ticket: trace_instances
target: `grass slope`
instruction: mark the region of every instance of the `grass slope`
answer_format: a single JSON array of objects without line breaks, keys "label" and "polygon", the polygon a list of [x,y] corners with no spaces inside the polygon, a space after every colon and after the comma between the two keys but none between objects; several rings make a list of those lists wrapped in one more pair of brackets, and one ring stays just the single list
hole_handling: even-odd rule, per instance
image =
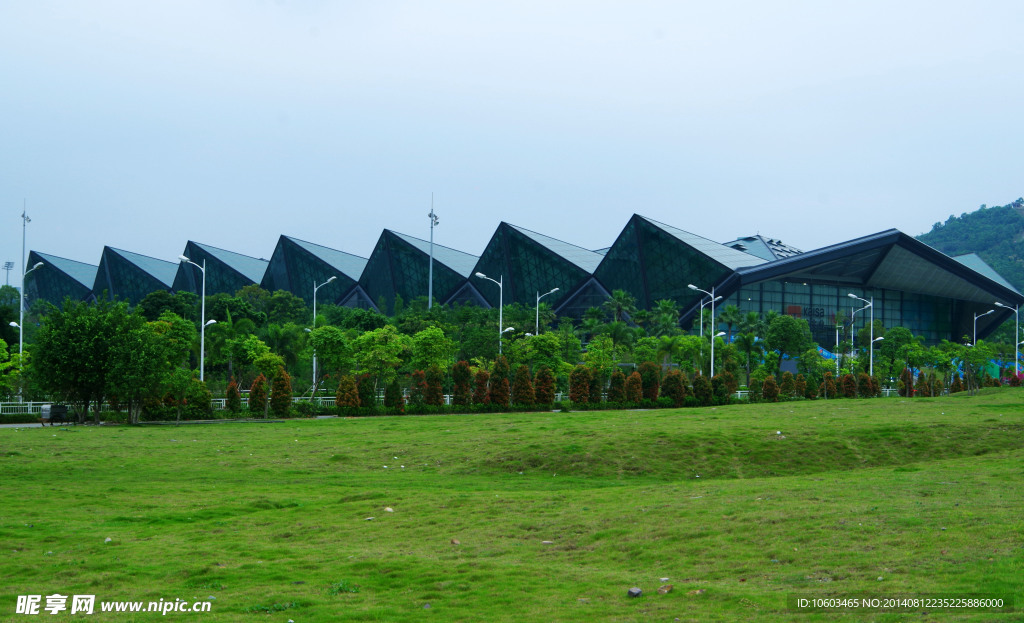
[{"label": "grass slope", "polygon": [[[552,621],[907,620],[908,614],[798,614],[787,609],[787,596],[997,593],[1010,596],[1024,609],[1024,495],[1024,418],[1019,391],[1003,389],[968,398],[821,401],[689,410],[378,418],[147,428],[0,429],[0,619],[13,618],[18,594],[96,594],[98,600],[214,600],[209,614],[166,616],[215,621]],[[963,612],[911,616],[915,620],[1017,620],[1018,614]],[[87,621],[151,620],[160,615],[94,614]],[[655,592],[664,576],[675,589],[664,596]],[[645,589],[639,600],[625,597],[632,585]]]}]

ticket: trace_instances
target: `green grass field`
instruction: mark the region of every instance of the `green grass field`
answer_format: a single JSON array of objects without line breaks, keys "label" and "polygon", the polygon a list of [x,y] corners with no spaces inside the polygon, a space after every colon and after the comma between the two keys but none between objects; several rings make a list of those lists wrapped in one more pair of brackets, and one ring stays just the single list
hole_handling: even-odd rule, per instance
[{"label": "green grass field", "polygon": [[[821,401],[684,410],[365,418],[167,427],[73,427],[0,430],[0,620],[35,620],[15,613],[18,595],[95,594],[98,601],[212,600],[209,614],[168,613],[166,619],[212,621],[833,621],[1020,621],[1024,607],[1024,414],[1020,390],[1002,389],[971,397]],[[787,597],[983,595],[1013,598],[1016,613],[921,609],[906,613],[803,613],[788,608]],[[159,613],[43,614],[41,620],[153,621]],[[631,586],[644,589],[641,598],[626,597]]]}]

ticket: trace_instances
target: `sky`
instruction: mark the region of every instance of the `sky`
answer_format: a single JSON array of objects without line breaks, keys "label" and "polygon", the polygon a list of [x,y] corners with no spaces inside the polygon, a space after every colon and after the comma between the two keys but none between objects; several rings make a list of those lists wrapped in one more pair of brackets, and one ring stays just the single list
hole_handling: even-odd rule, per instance
[{"label": "sky", "polygon": [[1020,43],[1024,2],[874,1],[466,1],[0,0],[0,260],[20,263],[23,207],[30,218],[27,248],[97,265],[104,245],[175,261],[189,239],[268,260],[282,233],[368,258],[383,228],[428,239],[431,201],[440,219],[434,242],[479,255],[502,220],[593,250],[611,245],[634,212],[721,242],[760,232],[806,251],[894,227],[915,236],[948,217],[1024,196],[1024,47]]}]

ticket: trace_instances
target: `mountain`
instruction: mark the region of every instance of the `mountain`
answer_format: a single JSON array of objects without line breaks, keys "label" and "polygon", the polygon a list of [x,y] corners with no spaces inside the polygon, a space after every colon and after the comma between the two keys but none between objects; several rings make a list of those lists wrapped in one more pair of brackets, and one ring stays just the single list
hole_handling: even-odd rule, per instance
[{"label": "mountain", "polygon": [[951,256],[976,253],[1017,289],[1024,292],[1024,197],[1006,205],[990,207],[983,205],[976,211],[962,214],[958,217],[952,215],[943,223],[935,223],[930,231],[917,237],[921,241]]}]

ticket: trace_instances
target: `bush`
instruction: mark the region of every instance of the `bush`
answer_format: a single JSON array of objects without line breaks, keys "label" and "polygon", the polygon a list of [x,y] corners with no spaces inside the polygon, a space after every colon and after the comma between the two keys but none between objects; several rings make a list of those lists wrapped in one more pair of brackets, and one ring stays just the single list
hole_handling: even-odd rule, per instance
[{"label": "bush", "polygon": [[662,397],[668,401],[668,404],[674,407],[681,407],[684,403],[686,396],[686,381],[680,370],[670,370],[663,378],[660,392]]},{"label": "bush", "polygon": [[261,372],[254,380],[251,386],[248,401],[248,407],[251,414],[258,417],[262,417],[266,413],[267,399],[266,379]]},{"label": "bush", "polygon": [[270,412],[276,417],[288,417],[290,413],[292,404],[291,376],[285,371],[283,367],[279,367],[274,377],[273,382],[270,399]]},{"label": "bush", "polygon": [[508,406],[510,402],[510,385],[509,381],[510,367],[507,358],[500,354],[495,362],[489,385],[489,399],[490,403],[504,408]]},{"label": "bush", "polygon": [[469,365],[466,361],[459,361],[452,367],[453,388],[452,405],[466,405],[470,404],[471,394],[471,371]]},{"label": "bush", "polygon": [[531,405],[535,403],[536,399],[533,385],[530,374],[529,367],[524,364],[519,366],[516,371],[514,381],[512,388],[512,402],[518,405]]},{"label": "bush", "polygon": [[475,374],[474,382],[473,403],[478,405],[489,404],[489,399],[488,387],[489,383],[489,373],[485,370],[481,369]]},{"label": "bush", "polygon": [[[384,406],[392,412],[396,414],[404,413],[405,400],[402,391],[401,386],[396,378],[386,386],[384,397]],[[422,402],[416,406],[423,406]]]},{"label": "bush", "polygon": [[762,393],[763,399],[767,402],[777,402],[780,390],[779,387],[773,375],[770,375],[765,378],[762,388]]},{"label": "bush", "polygon": [[653,401],[657,399],[659,394],[660,378],[660,366],[653,362],[649,361],[645,361],[640,364],[637,371],[640,375],[642,383],[642,387],[643,399]]},{"label": "bush", "polygon": [[376,406],[376,390],[373,378],[367,374],[363,374],[358,377],[357,382],[357,390],[359,398],[360,407],[368,408]]},{"label": "bush", "polygon": [[438,406],[444,405],[444,395],[442,386],[444,378],[444,374],[438,365],[430,365],[426,371],[426,380],[424,392],[424,401],[427,405]]},{"label": "bush", "polygon": [[341,377],[336,393],[335,402],[338,413],[343,415],[354,413],[360,406],[360,399],[357,386],[356,381],[352,376],[346,375]]},{"label": "bush", "polygon": [[780,395],[783,399],[788,400],[793,398],[796,390],[794,378],[791,372],[787,371],[782,374],[780,386],[779,387]]},{"label": "bush", "polygon": [[[420,370],[414,370],[411,374],[411,379],[412,383],[410,389],[408,397],[408,403],[410,407],[418,408],[426,403],[425,399],[426,389],[426,375],[424,371]],[[385,406],[394,406],[387,402],[387,392],[389,388],[385,388]]]},{"label": "bush", "polygon": [[712,404],[713,400],[713,390],[710,381],[702,374],[696,374],[693,380],[693,394],[697,402],[701,406],[708,406]]},{"label": "bush", "polygon": [[856,397],[857,391],[857,385],[856,380],[853,374],[846,374],[841,377],[840,381],[842,389],[843,396],[847,398],[852,398]]},{"label": "bush", "polygon": [[625,401],[625,386],[626,378],[621,370],[617,369],[611,375],[608,393],[608,402],[613,403],[621,403]]},{"label": "bush", "polygon": [[794,393],[796,397],[807,398],[811,397],[807,395],[808,385],[803,374],[798,374],[794,380]]},{"label": "bush", "polygon": [[242,409],[241,398],[237,383],[233,375],[232,376],[226,390],[225,398],[226,398],[226,410],[233,415],[239,413]]}]

